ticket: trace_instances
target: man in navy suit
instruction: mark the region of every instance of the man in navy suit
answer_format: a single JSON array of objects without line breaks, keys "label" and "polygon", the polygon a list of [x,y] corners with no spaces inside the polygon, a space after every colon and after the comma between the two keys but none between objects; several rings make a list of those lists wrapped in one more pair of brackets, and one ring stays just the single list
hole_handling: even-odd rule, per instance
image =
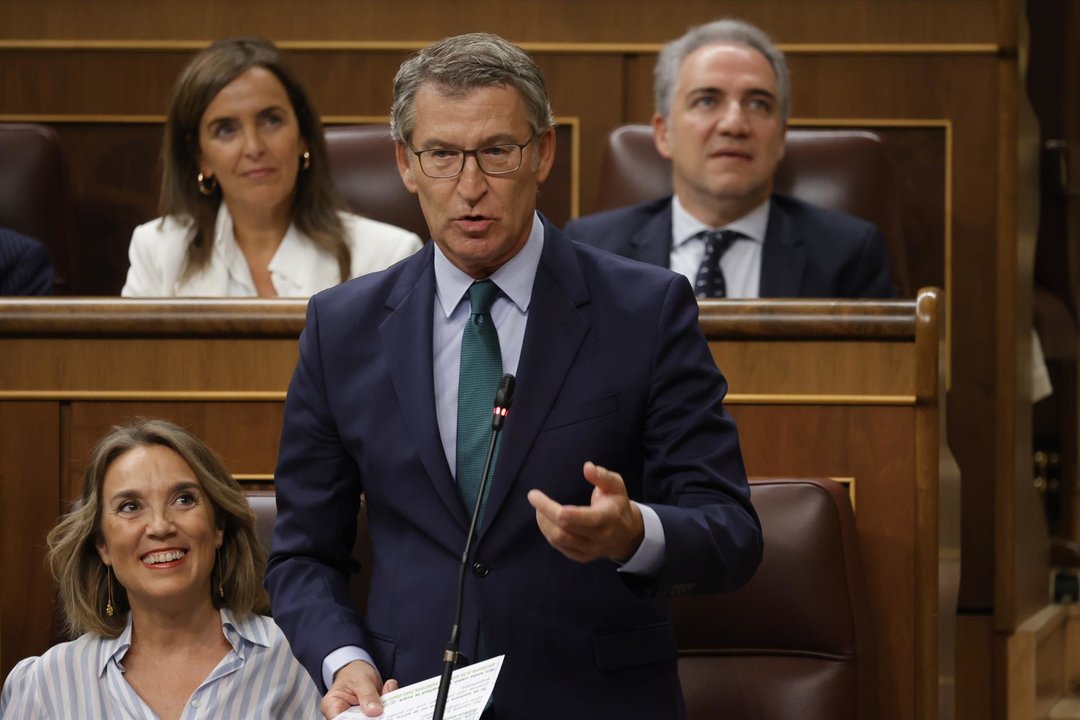
[{"label": "man in navy suit", "polygon": [[[670,268],[687,276],[702,297],[826,297],[871,298],[892,296],[886,245],[878,229],[870,223],[772,192],[776,169],[784,154],[784,140],[790,108],[790,82],[785,58],[761,30],[743,21],[722,20],[697,27],[664,47],[655,66],[654,140],[659,153],[672,161],[674,196],[581,218],[568,224],[565,231],[571,237],[624,256]],[[709,276],[717,274],[717,262],[722,282],[709,283]]]},{"label": "man in navy suit", "polygon": [[44,245],[38,241],[6,228],[0,228],[0,296],[28,296],[47,295],[52,291],[53,271],[48,252]]},{"label": "man in navy suit", "polygon": [[[721,404],[727,388],[700,331],[692,289],[680,275],[571,243],[535,211],[536,194],[554,162],[555,132],[542,74],[528,55],[496,35],[472,34],[442,40],[404,62],[395,79],[392,124],[402,182],[417,194],[434,240],[410,259],[314,296],[286,404],[276,484],[278,515],[266,581],[274,612],[294,651],[325,692],[321,710],[329,718],[353,704],[376,716],[379,693],[439,674],[454,612],[458,569],[470,517],[463,474],[477,453],[462,450],[462,438],[490,436],[491,400],[478,423],[462,413],[472,392],[472,334],[495,325],[498,371],[517,375],[517,391],[505,425],[465,587],[461,653],[472,659],[506,655],[487,715],[503,720],[522,718],[683,717],[668,598],[671,593],[728,591],[745,583],[761,560],[761,531],[749,494],[735,426]],[[361,492],[365,498],[373,561],[366,612],[358,613],[347,586]],[[496,299],[488,310],[472,307],[491,287]],[[494,383],[480,394],[494,398]]]}]

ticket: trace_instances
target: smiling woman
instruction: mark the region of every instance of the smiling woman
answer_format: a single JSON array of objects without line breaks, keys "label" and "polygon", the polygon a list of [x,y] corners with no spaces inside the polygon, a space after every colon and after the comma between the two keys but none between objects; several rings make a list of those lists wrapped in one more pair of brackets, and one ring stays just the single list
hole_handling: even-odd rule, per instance
[{"label": "smiling woman", "polygon": [[71,632],[81,636],[19,663],[7,678],[0,699],[0,718],[66,718],[76,706],[82,718],[146,717],[179,718],[190,708],[199,708],[199,717],[318,718],[319,693],[292,655],[288,643],[271,619],[258,614],[269,609],[261,581],[266,555],[254,532],[254,518],[240,487],[211,450],[184,429],[162,420],[145,420],[113,429],[96,447],[85,475],[81,505],[63,518],[49,536],[49,560]]},{"label": "smiling woman", "polygon": [[131,264],[122,295],[133,297],[212,296],[306,297],[349,278],[384,268],[418,250],[421,241],[412,232],[337,210],[341,205],[330,174],[328,155],[319,117],[308,96],[272,44],[256,37],[221,40],[195,56],[177,79],[167,117],[162,157],[161,218],[135,228],[129,252]]}]

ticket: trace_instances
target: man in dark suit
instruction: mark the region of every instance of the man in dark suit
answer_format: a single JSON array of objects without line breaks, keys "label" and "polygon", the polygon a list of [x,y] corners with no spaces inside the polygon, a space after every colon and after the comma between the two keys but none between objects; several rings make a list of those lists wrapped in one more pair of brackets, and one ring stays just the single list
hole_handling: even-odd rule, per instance
[{"label": "man in dark suit", "polygon": [[[499,445],[465,586],[461,652],[472,659],[506,655],[488,716],[499,718],[683,717],[684,711],[676,667],[677,650],[668,601],[669,593],[732,590],[747,581],[761,558],[760,524],[751,505],[735,427],[722,404],[727,384],[715,366],[697,323],[696,303],[687,282],[676,274],[571,243],[535,212],[536,193],[554,163],[555,133],[542,75],[527,53],[494,35],[472,34],[442,40],[404,62],[395,79],[392,118],[399,170],[406,187],[418,196],[434,241],[405,261],[312,298],[288,395],[276,481],[278,517],[267,578],[274,614],[296,654],[326,693],[321,709],[328,718],[355,703],[371,716],[380,712],[379,693],[438,674],[454,611],[457,573],[491,426],[492,401],[500,372],[517,374],[517,391]],[[373,562],[366,612],[359,615],[349,594],[350,557],[361,493],[365,496]]]},{"label": "man in dark suit", "polygon": [[868,298],[892,296],[886,245],[878,229],[870,223],[772,192],[775,173],[784,153],[784,139],[790,107],[790,80],[784,56],[761,30],[743,21],[722,20],[697,27],[664,47],[656,63],[654,138],[659,153],[672,161],[674,196],[581,218],[568,224],[565,231],[571,237],[618,254],[676,270],[691,279],[698,297],[831,297]]},{"label": "man in dark suit", "polygon": [[27,237],[7,228],[0,228],[0,296],[30,296],[47,295],[52,291],[53,271],[48,252],[44,245],[32,238]]}]

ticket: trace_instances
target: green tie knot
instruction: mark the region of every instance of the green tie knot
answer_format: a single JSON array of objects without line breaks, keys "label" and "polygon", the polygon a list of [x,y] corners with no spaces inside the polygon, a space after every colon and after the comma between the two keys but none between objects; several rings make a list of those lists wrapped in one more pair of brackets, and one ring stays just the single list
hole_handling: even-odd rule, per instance
[{"label": "green tie knot", "polygon": [[489,314],[495,299],[499,292],[498,286],[490,280],[484,280],[472,283],[468,291],[472,315],[480,315]]}]

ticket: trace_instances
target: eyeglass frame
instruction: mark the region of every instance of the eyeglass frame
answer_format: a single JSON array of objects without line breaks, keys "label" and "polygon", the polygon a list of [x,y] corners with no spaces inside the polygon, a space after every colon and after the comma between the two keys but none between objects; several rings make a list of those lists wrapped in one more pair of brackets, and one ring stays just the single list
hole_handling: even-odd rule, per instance
[{"label": "eyeglass frame", "polygon": [[[511,174],[518,171],[522,166],[524,158],[524,149],[534,142],[539,136],[535,133],[523,144],[511,143],[504,143],[485,146],[467,150],[458,150],[447,148],[431,148],[419,151],[408,145],[409,151],[416,155],[418,164],[423,174],[432,179],[454,179],[464,172],[466,159],[471,155],[475,159],[478,169],[486,175],[497,177]],[[433,176],[423,168],[422,154],[437,151],[461,152],[461,165],[458,171],[452,175],[440,176]],[[516,147],[519,151],[519,164],[511,170],[499,172],[490,172],[484,169],[478,153],[491,148],[507,148]]]}]

